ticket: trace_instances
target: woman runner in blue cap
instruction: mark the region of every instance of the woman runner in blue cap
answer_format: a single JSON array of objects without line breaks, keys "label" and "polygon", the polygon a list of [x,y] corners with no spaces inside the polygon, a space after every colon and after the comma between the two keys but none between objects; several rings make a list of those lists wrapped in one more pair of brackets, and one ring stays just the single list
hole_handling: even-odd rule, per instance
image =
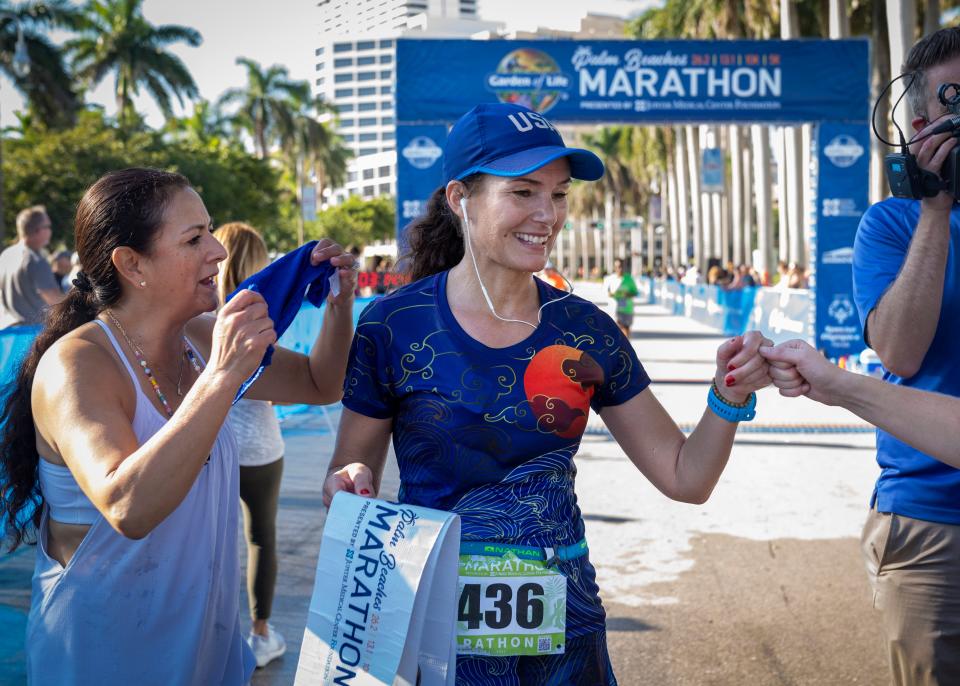
[{"label": "woman runner in blue cap", "polygon": [[729,457],[738,421],[752,419],[756,390],[769,384],[768,365],[756,352],[765,339],[755,331],[729,340],[718,349],[715,383],[708,393],[709,409],[687,439],[648,389],[650,380],[626,337],[611,319],[590,302],[533,278],[544,266],[567,215],[567,195],[572,179],[597,180],[604,172],[602,161],[590,151],[566,147],[556,129],[540,114],[513,104],[476,106],[454,125],[444,150],[445,185],[434,192],[425,214],[409,227],[408,267],[414,282],[367,307],[356,330],[346,379],[338,441],[323,493],[326,505],[340,489],[371,497],[377,494],[391,434],[401,474],[400,501],[459,513],[462,521],[456,684],[616,684],[606,647],[605,620],[574,489],[576,455],[591,407],[598,412],[628,457],[668,498],[701,504],[709,497]]}]

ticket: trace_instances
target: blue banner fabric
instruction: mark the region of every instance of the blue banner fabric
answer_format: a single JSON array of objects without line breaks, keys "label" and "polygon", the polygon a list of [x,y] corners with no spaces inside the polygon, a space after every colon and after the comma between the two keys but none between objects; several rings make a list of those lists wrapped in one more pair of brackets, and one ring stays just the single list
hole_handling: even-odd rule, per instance
[{"label": "blue banner fabric", "polygon": [[854,240],[860,218],[869,205],[868,191],[870,138],[867,127],[847,124],[820,123],[817,134],[818,166],[818,193],[815,229],[816,263],[815,275],[816,307],[815,319],[816,325],[815,346],[831,358],[860,353],[865,347],[852,293],[852,261]]},{"label": "blue banner fabric", "polygon": [[402,247],[402,231],[405,226],[425,212],[427,201],[435,190],[444,182],[442,171],[442,154],[447,135],[447,128],[446,124],[434,125],[419,125],[401,124],[396,127],[398,176],[397,185],[397,234]]},{"label": "blue banner fabric", "polygon": [[9,384],[14,381],[19,370],[21,363],[29,350],[34,339],[42,328],[38,325],[15,327],[0,330],[0,396],[5,393]]},{"label": "blue banner fabric", "polygon": [[720,148],[704,148],[702,152],[701,175],[701,190],[705,192],[722,192],[724,188],[725,164],[723,152]]},{"label": "blue banner fabric", "polygon": [[[865,39],[780,41],[776,40],[701,41],[557,40],[507,41],[402,39],[397,41],[396,111],[398,124],[453,122],[477,103],[500,101],[521,104],[546,115],[554,122],[621,122],[625,123],[678,122],[802,122],[819,121],[867,122],[869,114],[869,46]],[[405,146],[398,140],[398,152]]]}]

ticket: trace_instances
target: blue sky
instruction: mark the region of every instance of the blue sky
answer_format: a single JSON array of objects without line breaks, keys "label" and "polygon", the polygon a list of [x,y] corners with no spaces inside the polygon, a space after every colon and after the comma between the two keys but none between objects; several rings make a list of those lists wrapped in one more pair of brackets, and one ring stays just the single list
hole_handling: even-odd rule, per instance
[{"label": "blue sky", "polygon": [[[292,77],[312,81],[314,70],[314,50],[318,35],[319,15],[315,0],[276,0],[256,2],[231,0],[145,0],[143,13],[152,22],[158,24],[186,24],[200,31],[205,41],[199,48],[177,46],[173,49],[184,61],[196,80],[202,97],[214,100],[226,89],[244,84],[244,70],[234,63],[237,56],[249,57],[264,64],[285,64]],[[479,0],[479,15],[486,20],[506,22],[508,29],[531,29],[541,26],[569,30],[579,28],[580,18],[588,12],[627,16],[659,2],[655,0],[594,0],[586,1],[528,0]],[[0,122],[13,122],[12,113],[23,106],[23,100],[5,77],[0,79]],[[108,76],[88,99],[105,105],[108,113],[113,113],[112,76]],[[138,110],[147,114],[149,123],[155,126],[162,124],[162,116],[149,98],[142,96],[137,102]],[[57,43],[62,37],[52,36]]]}]

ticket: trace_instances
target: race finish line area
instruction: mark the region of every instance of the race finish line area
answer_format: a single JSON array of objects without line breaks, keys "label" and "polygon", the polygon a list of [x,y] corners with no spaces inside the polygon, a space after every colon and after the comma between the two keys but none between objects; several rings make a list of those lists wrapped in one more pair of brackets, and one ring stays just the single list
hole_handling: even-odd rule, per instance
[{"label": "race finish line area", "polygon": [[[571,444],[528,461],[548,465],[542,474],[482,483],[508,493],[502,504],[471,485],[453,513],[401,504],[400,475],[392,441],[376,492],[340,493],[327,510],[321,488],[337,444],[357,437],[337,433],[344,406],[276,405],[284,440],[283,471],[276,517],[278,572],[271,622],[287,641],[286,653],[252,676],[254,686],[372,678],[451,685],[456,657],[548,657],[575,654],[566,614],[583,601],[571,578],[595,590],[592,576],[557,572],[558,563],[593,563],[603,605],[598,635],[622,684],[879,682],[886,673],[882,642],[856,548],[875,473],[873,428],[849,412],[765,389],[756,392],[756,421],[744,424],[714,493],[652,485],[634,450],[629,457],[597,415],[590,413],[578,453]],[[598,126],[657,127],[671,173],[646,180],[650,212],[630,211],[608,187],[591,207],[573,214],[557,236],[552,259],[580,296],[613,316],[618,314],[605,278],[627,259],[639,286],[624,344],[610,322],[604,334],[626,358],[630,344],[652,381],[649,391],[688,435],[704,413],[723,340],[755,328],[779,342],[801,337],[841,364],[858,359],[864,345],[851,288],[852,243],[859,216],[867,206],[870,84],[869,45],[867,40],[735,41],[520,40],[502,41],[397,38],[392,87],[395,110],[397,245],[405,246],[404,227],[424,213],[430,195],[443,183],[443,154],[451,124],[478,102],[529,106],[511,122],[520,133],[559,126],[572,146]],[[0,677],[21,678],[34,548],[0,558],[0,614],[13,637],[0,642]],[[558,499],[575,514],[578,540],[518,545],[522,511],[544,529],[552,491],[523,494],[519,482],[561,482]],[[305,304],[278,344],[309,354],[325,312]],[[775,226],[771,148],[783,147],[807,186],[783,192]],[[9,375],[37,331],[0,332],[0,367]],[[747,265],[759,276],[752,285],[732,289],[706,282],[713,269]],[[809,266],[801,287],[770,288],[778,260]],[[460,442],[432,413],[419,429],[448,439],[430,457]],[[470,479],[494,468],[478,459],[434,480]],[[461,540],[460,517],[481,529],[491,537]],[[365,273],[363,288],[400,286],[389,279]],[[353,325],[373,298],[354,302]],[[843,442],[816,441],[823,434],[844,435]],[[679,270],[699,277],[681,283]],[[405,489],[417,483],[405,472]]]}]

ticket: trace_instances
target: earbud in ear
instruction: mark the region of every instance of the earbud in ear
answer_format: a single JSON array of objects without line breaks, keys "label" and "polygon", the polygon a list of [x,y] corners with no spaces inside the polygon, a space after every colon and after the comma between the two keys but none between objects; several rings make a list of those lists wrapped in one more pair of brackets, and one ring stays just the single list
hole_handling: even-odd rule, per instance
[{"label": "earbud in ear", "polygon": [[464,218],[466,218],[467,211],[466,204],[466,198],[465,196],[461,196],[460,201],[460,203],[459,203],[464,215]]}]

